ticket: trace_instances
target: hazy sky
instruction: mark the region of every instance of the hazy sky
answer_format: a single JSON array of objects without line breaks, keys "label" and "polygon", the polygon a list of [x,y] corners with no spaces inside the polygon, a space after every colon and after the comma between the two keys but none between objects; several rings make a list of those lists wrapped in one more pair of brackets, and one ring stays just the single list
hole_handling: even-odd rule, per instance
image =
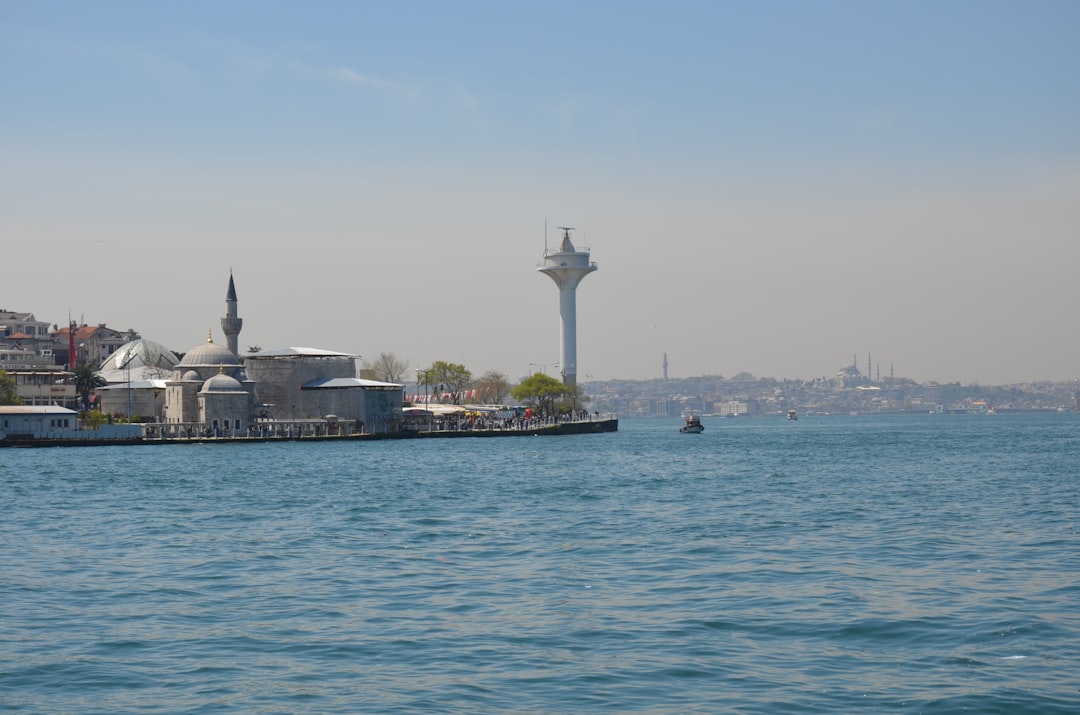
[{"label": "hazy sky", "polygon": [[659,377],[664,351],[673,377],[746,372],[773,377],[816,378],[870,354],[883,375],[989,384],[1080,378],[1080,40],[1080,2],[1039,0],[674,2],[17,2],[0,3],[0,266],[0,306],[63,325],[67,315],[138,332],[179,352],[200,344],[211,327],[217,343],[230,267],[234,272],[244,326],[239,346],[308,346],[372,356],[390,351],[412,363],[462,362],[476,374],[495,368],[514,378],[559,359],[558,293],[551,280],[538,272],[546,226],[572,225],[600,267],[578,290],[578,380]]}]

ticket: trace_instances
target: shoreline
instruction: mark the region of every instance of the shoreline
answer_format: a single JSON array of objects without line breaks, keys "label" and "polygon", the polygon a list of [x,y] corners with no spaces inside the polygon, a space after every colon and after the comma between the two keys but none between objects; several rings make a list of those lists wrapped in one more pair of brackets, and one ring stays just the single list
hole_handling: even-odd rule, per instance
[{"label": "shoreline", "polygon": [[28,448],[161,445],[192,444],[243,444],[289,442],[375,441],[399,439],[484,438],[491,437],[558,436],[618,432],[618,418],[600,420],[569,422],[523,429],[483,430],[444,430],[422,431],[407,430],[396,432],[344,435],[295,436],[145,438],[123,438],[79,439],[48,438],[8,439],[0,440],[0,448]]}]

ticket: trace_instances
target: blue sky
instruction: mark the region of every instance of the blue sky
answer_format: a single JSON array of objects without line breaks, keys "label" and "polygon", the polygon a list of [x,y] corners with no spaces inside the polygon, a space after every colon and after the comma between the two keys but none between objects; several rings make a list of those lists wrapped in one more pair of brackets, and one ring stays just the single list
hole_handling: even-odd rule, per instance
[{"label": "blue sky", "polygon": [[519,376],[533,363],[558,360],[557,296],[553,284],[534,270],[543,250],[543,225],[574,225],[602,269],[579,289],[579,372],[596,378],[656,376],[665,350],[675,376],[740,372],[804,378],[831,373],[858,353],[914,379],[992,383],[1080,377],[1080,338],[1075,328],[1080,129],[1080,4],[1073,2],[316,3],[5,3],[0,14],[0,122],[6,159],[0,173],[0,232],[15,270],[5,272],[1,306],[62,324],[68,311],[187,350],[218,324],[230,266],[235,271],[246,345],[308,345],[372,355],[390,351],[421,365],[441,358]]}]

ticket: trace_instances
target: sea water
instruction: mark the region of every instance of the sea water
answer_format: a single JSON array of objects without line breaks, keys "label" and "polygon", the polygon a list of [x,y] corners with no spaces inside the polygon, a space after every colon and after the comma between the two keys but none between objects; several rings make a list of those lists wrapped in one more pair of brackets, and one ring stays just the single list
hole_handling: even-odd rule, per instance
[{"label": "sea water", "polygon": [[484,439],[0,449],[0,710],[29,713],[502,713],[818,713],[863,712],[1080,713],[1080,541],[1077,534],[1080,461],[1080,414],[709,419],[703,435],[679,434],[680,420],[622,420],[618,434]]}]

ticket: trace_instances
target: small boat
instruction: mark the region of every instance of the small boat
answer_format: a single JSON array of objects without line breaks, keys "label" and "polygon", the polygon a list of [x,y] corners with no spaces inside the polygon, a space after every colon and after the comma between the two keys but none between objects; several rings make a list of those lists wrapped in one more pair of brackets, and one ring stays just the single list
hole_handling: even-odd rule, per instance
[{"label": "small boat", "polygon": [[796,420],[798,419],[796,411],[797,410],[791,409],[787,411],[787,420]]},{"label": "small boat", "polygon": [[701,423],[700,418],[692,415],[686,418],[684,426],[680,428],[680,433],[688,433],[699,434],[704,431],[704,427]]}]

